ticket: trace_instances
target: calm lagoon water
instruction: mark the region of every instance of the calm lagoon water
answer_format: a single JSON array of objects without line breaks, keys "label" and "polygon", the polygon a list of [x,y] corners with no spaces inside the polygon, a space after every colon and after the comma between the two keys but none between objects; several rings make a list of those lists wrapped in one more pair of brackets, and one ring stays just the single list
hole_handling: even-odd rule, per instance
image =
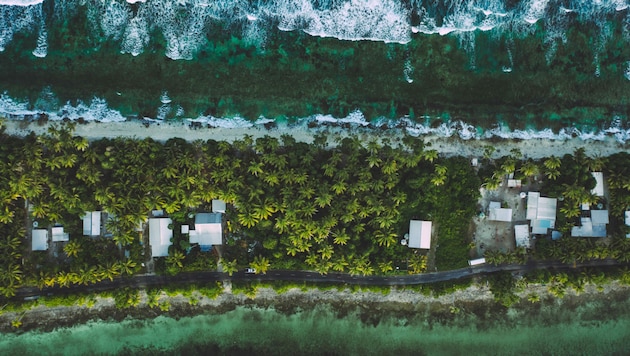
[{"label": "calm lagoon water", "polygon": [[[121,322],[95,322],[45,333],[34,331],[16,335],[2,335],[0,346],[3,354],[57,354],[62,355],[99,354],[200,354],[271,354],[278,355],[301,354],[378,355],[396,354],[427,355],[622,355],[630,353],[630,314],[625,302],[598,301],[570,307],[554,302],[531,311],[508,310],[501,318],[482,320],[464,310],[448,322],[440,322],[422,317],[382,317],[380,322],[366,325],[357,314],[351,313],[341,318],[329,308],[323,306],[289,315],[282,314],[271,309],[241,307],[221,315],[201,315],[176,319],[163,316],[148,320],[125,320]],[[608,316],[602,313],[603,309],[612,313]]]}]

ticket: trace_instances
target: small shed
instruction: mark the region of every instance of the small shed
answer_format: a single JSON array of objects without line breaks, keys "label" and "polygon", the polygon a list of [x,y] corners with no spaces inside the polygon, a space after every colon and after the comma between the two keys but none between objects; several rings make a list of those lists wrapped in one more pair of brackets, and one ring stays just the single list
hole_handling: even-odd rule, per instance
[{"label": "small shed", "polygon": [[531,246],[531,242],[529,234],[529,225],[525,224],[523,224],[514,226],[516,247],[521,247],[530,248]]},{"label": "small shed", "polygon": [[44,251],[48,249],[48,231],[45,229],[33,229],[32,232],[32,251]]},{"label": "small shed", "polygon": [[222,200],[217,199],[213,199],[215,200],[212,200],[212,212],[217,213],[225,213],[226,211],[226,202]]},{"label": "small shed", "polygon": [[591,172],[592,176],[596,180],[596,184],[594,188],[593,188],[591,192],[597,196],[599,197],[603,197],[604,195],[604,181],[603,172]]},{"label": "small shed", "polygon": [[468,262],[470,266],[472,266],[484,264],[486,263],[486,259],[484,258],[479,258],[477,259],[469,260]]},{"label": "small shed", "polygon": [[65,242],[69,241],[69,234],[64,232],[64,228],[60,226],[56,226],[51,229],[52,235],[52,241],[55,242]]},{"label": "small shed", "polygon": [[522,185],[522,181],[519,179],[508,179],[507,183],[507,187],[510,188],[520,188]]},{"label": "small shed", "polygon": [[83,221],[83,236],[101,236],[101,211],[89,211],[82,217]]},{"label": "small shed", "polygon": [[408,246],[411,248],[430,249],[431,244],[432,222],[430,221],[410,220],[409,238],[409,242]]}]

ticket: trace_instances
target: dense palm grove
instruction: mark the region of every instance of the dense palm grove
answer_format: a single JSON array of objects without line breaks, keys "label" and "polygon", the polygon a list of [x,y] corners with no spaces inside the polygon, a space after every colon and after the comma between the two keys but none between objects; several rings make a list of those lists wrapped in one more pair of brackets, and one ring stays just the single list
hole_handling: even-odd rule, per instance
[{"label": "dense palm grove", "polygon": [[[362,142],[356,137],[337,139],[333,146],[323,134],[311,145],[295,141],[292,137],[252,139],[248,137],[232,143],[211,141],[190,143],[180,139],[172,139],[163,144],[150,140],[114,139],[88,143],[84,138],[72,137],[72,125],[49,129],[49,135],[20,138],[3,135],[0,150],[2,206],[1,225],[3,237],[3,294],[11,295],[16,287],[26,284],[66,286],[72,283],[90,283],[140,271],[142,259],[141,233],[136,230],[139,222],[145,221],[152,209],[162,209],[173,218],[175,225],[185,222],[189,212],[206,210],[212,199],[224,199],[228,204],[223,257],[226,273],[249,264],[262,272],[269,268],[313,269],[323,273],[333,270],[365,275],[405,270],[416,273],[427,269],[427,257],[399,244],[411,218],[434,220],[443,248],[439,250],[434,264],[441,269],[461,267],[466,264],[468,248],[464,233],[473,214],[480,182],[465,158],[441,159],[435,150],[424,149],[422,141],[410,138],[400,142]],[[175,273],[182,270],[216,268],[217,255],[192,249],[174,227],[175,235],[169,257],[156,264],[158,271]],[[44,227],[60,222],[71,235],[70,241],[54,255],[29,250],[24,225],[33,219]],[[81,236],[81,214],[96,209],[107,211],[110,216],[106,227],[113,237],[96,239]],[[22,255],[26,257],[24,266],[20,263]]]},{"label": "dense palm grove", "polygon": [[[545,195],[563,197],[559,205],[558,228],[565,233],[576,221],[579,201],[599,202],[589,193],[594,184],[589,171],[603,169],[608,179],[611,216],[611,239],[584,239],[540,240],[535,255],[519,250],[508,254],[490,250],[485,254],[490,263],[523,262],[529,257],[561,259],[567,262],[599,258],[630,259],[630,244],[626,242],[622,217],[630,202],[629,167],[630,155],[623,153],[606,158],[589,158],[581,150],[561,158],[551,157],[539,161],[523,160],[519,151],[493,161],[489,146],[478,173],[464,157],[444,158],[412,136],[393,141],[388,139],[363,141],[356,137],[317,135],[312,145],[296,141],[292,136],[252,138],[248,137],[232,142],[170,140],[164,143],[120,138],[90,142],[73,134],[73,125],[50,128],[48,135],[19,138],[1,133],[0,158],[0,276],[2,296],[12,296],[18,287],[26,285],[48,286],[92,283],[145,271],[141,264],[147,260],[139,223],[146,221],[152,209],[163,209],[173,220],[174,238],[167,258],[157,259],[155,266],[158,273],[217,269],[218,259],[227,274],[249,265],[263,273],[269,269],[307,269],[321,272],[337,271],[360,275],[424,272],[427,268],[442,270],[464,267],[471,251],[470,218],[478,212],[479,186],[494,190],[507,172],[516,172],[518,177],[540,186]],[[229,205],[224,221],[224,244],[220,258],[217,251],[203,252],[189,244],[187,237],[179,232],[179,225],[190,222],[191,213],[209,210],[212,199],[224,199]],[[408,229],[410,219],[433,220],[439,245],[428,254],[399,244]],[[42,227],[62,224],[71,237],[68,243],[55,244],[47,251],[30,251],[29,229],[35,220]],[[105,210],[109,216],[105,226],[111,237],[92,238],[81,236],[81,215],[92,210]]]}]

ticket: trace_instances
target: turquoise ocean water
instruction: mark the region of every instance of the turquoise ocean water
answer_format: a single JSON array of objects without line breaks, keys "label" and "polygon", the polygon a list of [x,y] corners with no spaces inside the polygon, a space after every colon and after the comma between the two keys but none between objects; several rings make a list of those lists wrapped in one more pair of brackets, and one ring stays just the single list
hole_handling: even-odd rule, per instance
[{"label": "turquoise ocean water", "polygon": [[[630,310],[627,297],[613,301],[603,297],[587,302],[562,303],[549,301],[535,307],[524,307],[511,309],[485,316],[467,312],[465,307],[456,315],[433,315],[381,316],[377,321],[363,322],[360,313],[350,313],[342,317],[326,306],[290,314],[283,314],[271,309],[240,307],[220,315],[201,315],[176,319],[164,316],[148,320],[125,320],[121,322],[94,322],[44,333],[32,331],[17,335],[1,335],[0,348],[4,354],[48,354],[69,355],[92,354],[184,354],[188,355],[225,354],[270,354],[279,355],[302,354],[377,355],[623,355],[630,353]],[[363,312],[382,313],[376,310]]]}]

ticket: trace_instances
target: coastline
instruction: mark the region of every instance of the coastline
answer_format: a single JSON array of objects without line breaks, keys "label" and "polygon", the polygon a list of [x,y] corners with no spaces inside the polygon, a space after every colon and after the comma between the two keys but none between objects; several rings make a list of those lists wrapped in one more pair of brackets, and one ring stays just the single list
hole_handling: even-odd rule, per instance
[{"label": "coastline", "polygon": [[[573,308],[595,302],[627,302],[630,297],[630,287],[615,281],[603,285],[601,289],[592,284],[586,285],[583,292],[578,294],[570,288],[563,298],[555,298],[543,284],[530,284],[518,294],[519,299],[512,307],[505,307],[495,300],[489,288],[475,283],[465,289],[434,297],[413,290],[392,288],[388,294],[366,291],[352,291],[348,289],[322,289],[312,288],[304,290],[293,288],[281,294],[268,287],[257,288],[255,296],[239,293],[233,294],[228,286],[217,298],[209,298],[196,291],[189,297],[161,292],[159,298],[160,304],[169,304],[169,310],[160,310],[158,306],[151,307],[147,304],[147,291],[140,290],[141,299],[139,306],[123,309],[116,308],[113,297],[96,297],[94,305],[89,306],[85,303],[77,303],[71,306],[50,307],[39,305],[25,312],[6,312],[0,315],[0,333],[21,333],[29,331],[48,332],[96,321],[119,322],[126,320],[148,320],[163,316],[177,319],[199,315],[221,315],[239,308],[271,310],[287,316],[306,311],[313,311],[324,306],[341,318],[351,314],[359,317],[364,324],[373,326],[388,318],[422,319],[424,323],[450,325],[459,314],[474,316],[480,325],[510,319],[510,315],[542,310],[548,307],[569,306]],[[18,329],[12,328],[11,321],[21,316],[22,326]],[[540,296],[540,301],[533,303],[526,298],[533,293]],[[194,305],[190,303],[191,298],[197,300]]]},{"label": "coastline", "polygon": [[[231,128],[221,127],[193,129],[184,122],[154,122],[146,124],[138,120],[117,122],[88,122],[76,125],[74,134],[92,141],[104,138],[111,139],[119,137],[140,139],[149,138],[162,142],[172,138],[180,138],[188,141],[205,140],[209,139],[232,142],[243,138],[248,135],[254,139],[265,136],[269,136],[279,138],[283,135],[289,135],[299,142],[312,143],[316,134],[328,134],[329,145],[335,145],[333,138],[342,138],[354,135],[366,141],[371,138],[388,139],[393,143],[408,134],[402,129],[390,129],[384,130],[357,126],[339,127],[322,125],[311,128],[304,124],[290,126],[282,125],[267,130],[262,124],[247,127],[237,127]],[[606,136],[602,139],[584,139],[577,137],[566,139],[546,139],[542,138],[516,139],[495,137],[487,139],[463,139],[455,135],[446,137],[435,134],[422,134],[417,137],[423,140],[427,146],[436,150],[445,157],[459,156],[470,157],[482,157],[487,146],[495,147],[492,158],[509,155],[511,150],[517,149],[523,154],[523,158],[541,159],[550,155],[561,156],[572,153],[582,147],[588,156],[607,156],[630,149],[630,144],[620,142],[611,136]],[[33,132],[37,135],[45,134],[50,126],[61,123],[57,121],[50,121],[42,125],[32,122],[16,120],[5,120],[4,124],[7,134],[23,137]]]}]

